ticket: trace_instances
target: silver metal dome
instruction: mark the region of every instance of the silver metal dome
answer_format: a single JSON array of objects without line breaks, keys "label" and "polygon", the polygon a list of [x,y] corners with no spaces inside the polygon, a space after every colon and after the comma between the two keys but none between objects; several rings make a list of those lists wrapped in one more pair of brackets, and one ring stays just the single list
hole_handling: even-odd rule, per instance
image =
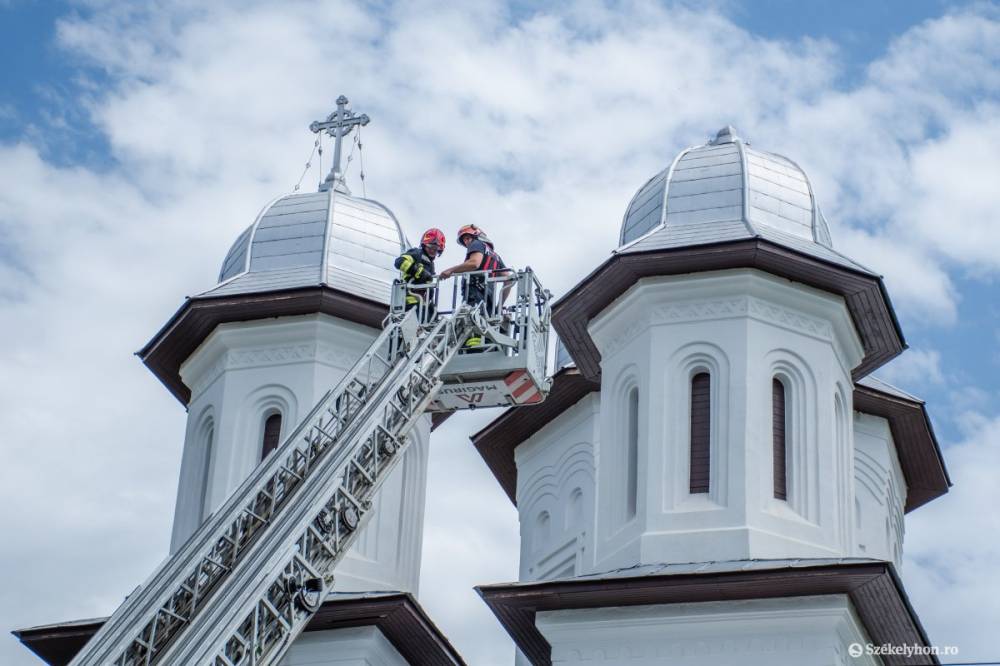
[{"label": "silver metal dome", "polygon": [[654,176],[635,194],[626,211],[620,233],[618,253],[629,253],[755,238],[762,238],[821,259],[867,272],[871,272],[833,249],[827,222],[816,202],[808,177],[794,162],[782,156],[753,149],[742,140],[731,126],[726,126],[709,143],[683,150],[670,166]]},{"label": "silver metal dome", "polygon": [[265,206],[254,223],[237,238],[224,260],[217,285],[199,297],[224,296],[324,285],[377,302],[388,303],[391,283],[396,274],[392,262],[408,245],[396,217],[381,203],[349,195],[343,189],[332,187],[324,192],[285,195]]}]

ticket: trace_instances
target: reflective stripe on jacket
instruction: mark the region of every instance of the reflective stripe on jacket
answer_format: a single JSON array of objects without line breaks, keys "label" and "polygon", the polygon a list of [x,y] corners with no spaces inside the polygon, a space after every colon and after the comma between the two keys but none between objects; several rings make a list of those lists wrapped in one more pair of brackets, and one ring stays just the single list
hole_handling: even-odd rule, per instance
[{"label": "reflective stripe on jacket", "polygon": [[410,249],[396,259],[394,264],[400,271],[402,279],[406,282],[417,284],[425,284],[433,281],[436,274],[434,261],[419,247]]}]

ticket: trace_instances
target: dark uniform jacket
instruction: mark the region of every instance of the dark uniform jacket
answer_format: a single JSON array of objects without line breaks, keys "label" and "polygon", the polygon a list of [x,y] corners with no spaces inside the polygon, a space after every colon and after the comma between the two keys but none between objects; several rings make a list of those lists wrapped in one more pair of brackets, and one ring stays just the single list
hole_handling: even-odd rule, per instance
[{"label": "dark uniform jacket", "polygon": [[[466,260],[474,253],[480,253],[482,258],[476,270],[486,272],[486,276],[495,276],[499,273],[505,272],[505,266],[501,258],[493,249],[493,245],[476,238],[467,247]],[[475,304],[486,299],[488,309],[492,310],[495,299],[494,288],[487,289],[486,281],[483,275],[475,275],[469,278],[464,295],[467,303]]]},{"label": "dark uniform jacket", "polygon": [[[400,270],[403,281],[412,284],[424,284],[432,282],[436,273],[433,259],[428,256],[421,246],[408,250],[395,260],[394,264],[396,268]],[[416,306],[422,299],[429,298],[431,302],[436,301],[436,295],[429,293],[429,290],[417,290],[406,294],[406,301],[407,307]]]},{"label": "dark uniform jacket", "polygon": [[428,256],[422,247],[415,247],[408,250],[395,260],[394,266],[401,271],[401,275],[405,281],[417,284],[424,284],[433,281],[436,273],[433,259]]}]

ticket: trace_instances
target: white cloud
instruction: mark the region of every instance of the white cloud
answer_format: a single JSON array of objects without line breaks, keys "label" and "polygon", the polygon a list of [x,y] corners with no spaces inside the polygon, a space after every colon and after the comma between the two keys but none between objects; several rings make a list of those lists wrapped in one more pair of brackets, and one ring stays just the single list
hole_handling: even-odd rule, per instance
[{"label": "white cloud", "polygon": [[901,234],[910,228],[927,245],[954,262],[965,265],[974,271],[1000,273],[1000,207],[997,200],[997,185],[1000,181],[1000,156],[994,148],[1000,141],[1000,105],[991,104],[976,110],[975,114],[956,123],[946,135],[919,147],[913,154],[913,173],[916,195],[901,212],[897,227]]},{"label": "white cloud", "polygon": [[1000,542],[996,537],[1000,529],[1000,515],[992,509],[1000,499],[997,489],[996,470],[1000,468],[1000,417],[987,418],[979,414],[969,414],[966,438],[962,443],[945,449],[945,457],[954,486],[948,494],[907,516],[906,557],[903,573],[908,593],[930,637],[932,644],[957,646],[961,651],[955,661],[973,661],[997,659],[996,642],[985,633],[1000,622],[1000,602],[995,593],[1000,585]]},{"label": "white cloud", "polygon": [[879,370],[876,375],[890,383],[902,387],[915,389],[925,388],[944,383],[945,378],[941,368],[941,355],[937,350],[929,349],[908,349],[907,351]]},{"label": "white cloud", "polygon": [[[411,237],[428,225],[451,229],[471,220],[488,228],[509,263],[534,265],[554,291],[564,291],[609,254],[625,204],[636,189],[680,150],[732,121],[761,148],[787,154],[804,165],[833,224],[836,245],[885,274],[897,306],[910,319],[953,323],[957,299],[951,271],[996,272],[996,163],[987,146],[997,143],[997,19],[987,8],[955,15],[912,29],[851,90],[836,89],[842,55],[829,43],[767,41],[747,34],[718,13],[637,2],[612,10],[597,2],[546,10],[514,24],[505,7],[485,1],[448,9],[428,2],[388,6],[380,17],[350,2],[166,3],[150,8],[104,1],[60,25],[59,40],[67,55],[99,68],[111,83],[83,86],[80,100],[111,145],[116,163],[106,171],[53,167],[30,144],[0,148],[0,290],[0,364],[8,381],[0,384],[0,415],[7,455],[0,492],[5,532],[19,535],[0,557],[4,570],[21,572],[0,607],[0,625],[17,626],[107,613],[165,552],[185,415],[131,355],[188,295],[209,287],[230,242],[266,201],[294,184],[313,141],[304,126],[328,112],[341,91],[374,120],[364,132],[369,193],[394,208]],[[469,586],[516,577],[516,524],[513,511],[468,445],[469,419],[455,419],[434,436],[422,595],[433,616],[473,663],[509,663],[510,642]],[[7,663],[31,663],[23,648],[9,643],[0,652]],[[908,365],[932,376],[939,363],[928,351]],[[941,619],[936,639],[943,640],[953,626]]]}]

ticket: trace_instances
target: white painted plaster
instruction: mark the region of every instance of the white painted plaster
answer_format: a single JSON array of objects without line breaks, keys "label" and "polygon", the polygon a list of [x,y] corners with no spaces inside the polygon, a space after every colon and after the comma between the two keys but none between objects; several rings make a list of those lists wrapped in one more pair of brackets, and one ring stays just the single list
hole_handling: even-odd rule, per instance
[{"label": "white painted plaster", "polygon": [[[840,424],[847,436],[837,436],[835,396],[852,383],[850,373],[864,353],[843,299],[752,269],[643,279],[601,313],[589,327],[602,358],[599,437],[594,437],[597,478],[594,569],[600,571],[642,563],[706,561],[730,559],[845,556],[851,553],[853,537],[851,498],[853,459],[849,422]],[[711,460],[709,493],[690,493],[690,380],[698,371],[711,374]],[[773,498],[771,384],[775,375],[786,381],[792,425],[789,431],[789,500]],[[639,496],[636,517],[627,520],[623,511],[625,397],[632,386],[639,388],[640,406]]]},{"label": "white painted plaster", "polygon": [[593,552],[594,480],[593,448],[596,441],[599,403],[598,395],[590,394],[565,411],[541,430],[515,449],[515,459],[518,469],[518,485],[516,493],[521,527],[520,580],[538,580],[577,575],[592,566]]},{"label": "white painted plaster", "polygon": [[869,641],[845,594],[828,596],[742,601],[693,603],[539,612],[535,624],[552,646],[552,664],[633,664],[637,666],[719,666],[725,664],[744,666],[878,666],[871,656],[851,657],[847,650],[852,643],[864,644]]},{"label": "white painted plaster", "polygon": [[404,659],[377,627],[367,626],[304,633],[299,636],[281,661],[281,666],[407,666],[409,662]]},{"label": "white painted plaster", "polygon": [[[282,439],[289,434],[328,390],[336,385],[375,338],[379,331],[321,314],[219,325],[181,366],[181,378],[192,391],[171,546],[172,553],[194,532],[209,512],[218,508],[260,462],[264,417],[276,411],[282,413]],[[382,487],[370,521],[335,573],[337,591],[418,590],[430,417],[424,417],[412,433],[412,441],[400,465]],[[204,468],[203,434],[207,420],[212,420],[214,435],[205,506],[199,506]]]},{"label": "white painted plaster", "polygon": [[894,562],[897,569],[901,568],[904,530],[905,482],[898,459],[888,423],[884,418],[855,412],[853,426],[854,430],[855,464],[854,469],[856,549],[856,556],[882,559]]}]

